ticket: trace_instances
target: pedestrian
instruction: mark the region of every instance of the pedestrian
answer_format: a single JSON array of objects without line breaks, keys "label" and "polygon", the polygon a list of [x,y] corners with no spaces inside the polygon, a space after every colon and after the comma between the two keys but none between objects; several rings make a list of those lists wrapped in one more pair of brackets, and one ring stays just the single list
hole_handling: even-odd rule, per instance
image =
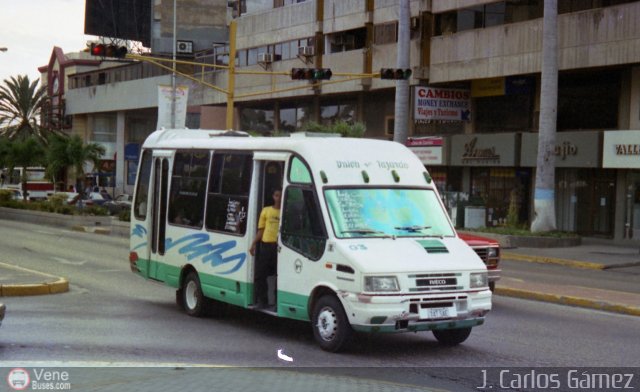
[{"label": "pedestrian", "polygon": [[282,192],[280,188],[276,188],[272,193],[273,205],[264,207],[260,214],[257,233],[250,247],[250,254],[255,257],[256,251],[256,247],[258,247],[258,254],[255,264],[255,280],[256,302],[256,308],[266,308],[268,305],[268,287],[267,278],[277,273],[277,247],[278,233],[280,221],[280,213]]}]

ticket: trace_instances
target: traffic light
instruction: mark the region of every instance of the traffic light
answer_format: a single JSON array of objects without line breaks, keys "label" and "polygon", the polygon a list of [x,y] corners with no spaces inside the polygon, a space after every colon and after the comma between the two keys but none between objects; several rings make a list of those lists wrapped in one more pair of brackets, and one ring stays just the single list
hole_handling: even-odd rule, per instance
[{"label": "traffic light", "polygon": [[117,58],[125,58],[128,51],[125,46],[119,46],[111,44],[91,43],[90,48],[90,53],[94,56]]},{"label": "traffic light", "polygon": [[332,75],[331,69],[325,68],[292,68],[291,72],[291,76],[292,80],[329,80]]},{"label": "traffic light", "polygon": [[407,68],[408,69],[404,69],[398,68],[399,69],[387,68],[382,68],[380,71],[380,75],[381,79],[401,80],[405,80],[410,78],[412,73],[411,69]]}]

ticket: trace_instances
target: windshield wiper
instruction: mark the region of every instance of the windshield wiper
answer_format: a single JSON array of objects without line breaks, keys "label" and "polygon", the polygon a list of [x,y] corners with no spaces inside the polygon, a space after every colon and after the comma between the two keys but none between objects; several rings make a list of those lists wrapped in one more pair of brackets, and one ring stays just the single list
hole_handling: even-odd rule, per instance
[{"label": "windshield wiper", "polygon": [[415,233],[416,232],[423,230],[429,229],[432,227],[430,226],[421,226],[415,225],[413,226],[408,226],[394,227],[394,229],[399,230],[403,230]]},{"label": "windshield wiper", "polygon": [[384,232],[370,229],[364,228],[362,229],[357,229],[342,231],[341,234],[355,233],[360,234],[385,234]]}]

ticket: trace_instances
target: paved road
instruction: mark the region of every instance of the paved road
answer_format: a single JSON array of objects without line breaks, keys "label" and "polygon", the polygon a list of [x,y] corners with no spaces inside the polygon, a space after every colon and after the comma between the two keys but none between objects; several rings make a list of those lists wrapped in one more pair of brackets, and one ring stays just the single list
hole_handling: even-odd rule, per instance
[{"label": "paved road", "polygon": [[[0,221],[0,261],[8,261],[44,272],[68,277],[72,289],[66,294],[32,297],[6,297],[1,300],[8,305],[7,317],[0,330],[0,365],[13,367],[26,361],[44,361],[49,364],[72,361],[88,364],[99,362],[205,364],[210,365],[295,367],[331,367],[330,373],[346,372],[359,367],[366,368],[361,376],[412,384],[436,386],[454,390],[463,385],[471,391],[478,382],[478,375],[443,376],[431,367],[513,366],[640,366],[640,347],[637,343],[640,319],[635,317],[503,297],[495,297],[494,308],[485,325],[475,329],[467,342],[456,348],[441,348],[430,333],[373,336],[359,335],[349,351],[343,354],[330,354],[317,349],[308,323],[280,319],[235,308],[220,318],[193,319],[176,309],[173,289],[145,281],[131,273],[128,268],[126,239]],[[293,363],[286,363],[276,358],[279,348],[294,359]]]}]

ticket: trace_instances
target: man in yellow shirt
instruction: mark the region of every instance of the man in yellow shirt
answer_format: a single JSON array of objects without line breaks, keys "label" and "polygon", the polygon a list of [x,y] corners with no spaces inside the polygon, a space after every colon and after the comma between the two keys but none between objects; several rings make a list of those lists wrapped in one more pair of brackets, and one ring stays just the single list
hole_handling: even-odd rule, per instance
[{"label": "man in yellow shirt", "polygon": [[258,230],[255,238],[250,247],[250,253],[253,257],[256,252],[256,245],[260,243],[255,269],[255,278],[256,308],[263,308],[268,306],[268,289],[267,278],[277,273],[277,247],[278,233],[280,221],[280,215],[281,199],[282,193],[281,189],[275,189],[272,194],[273,201],[273,205],[264,207],[261,212],[258,225]]}]

